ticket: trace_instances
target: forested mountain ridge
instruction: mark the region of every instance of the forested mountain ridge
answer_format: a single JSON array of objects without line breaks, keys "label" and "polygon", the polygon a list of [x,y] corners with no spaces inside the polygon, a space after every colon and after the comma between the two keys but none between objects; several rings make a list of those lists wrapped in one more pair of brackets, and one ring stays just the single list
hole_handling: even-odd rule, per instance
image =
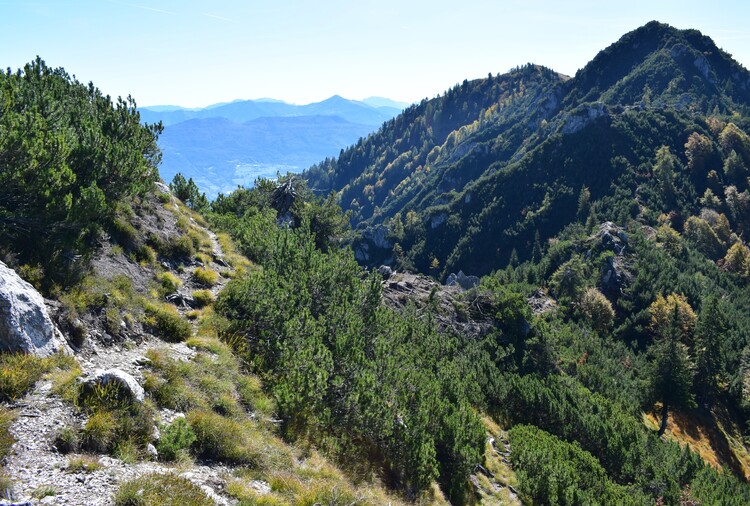
[{"label": "forested mountain ridge", "polygon": [[[586,186],[592,203],[618,192],[642,192],[645,182],[633,177],[654,162],[656,150],[665,145],[687,165],[684,145],[692,132],[709,136],[716,145],[720,132],[712,134],[705,120],[709,114],[739,114],[733,121],[742,127],[745,110],[750,102],[750,74],[696,30],[681,31],[654,21],[626,35],[598,55],[572,79],[564,79],[550,70],[529,65],[506,74],[463,83],[437,98],[413,106],[378,131],[340,154],[339,158],[325,161],[305,172],[312,187],[335,190],[343,208],[352,212],[352,221],[362,235],[355,243],[359,260],[369,264],[399,261],[426,273],[437,261],[441,277],[459,269],[480,274],[506,264],[514,249],[521,258],[529,258],[535,239],[545,242],[576,216],[580,191]],[[696,182],[692,191],[702,194],[706,188],[705,179]]]}]

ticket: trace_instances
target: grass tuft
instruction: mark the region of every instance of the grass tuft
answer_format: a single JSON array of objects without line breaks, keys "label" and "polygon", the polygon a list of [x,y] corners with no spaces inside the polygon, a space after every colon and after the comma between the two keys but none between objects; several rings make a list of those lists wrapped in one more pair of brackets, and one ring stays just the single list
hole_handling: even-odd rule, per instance
[{"label": "grass tuft", "polygon": [[0,462],[10,453],[12,445],[14,444],[15,440],[10,432],[10,428],[15,418],[15,414],[10,410],[0,405]]},{"label": "grass tuft", "polygon": [[219,274],[215,271],[207,268],[197,267],[193,273],[193,280],[197,283],[203,286],[208,287],[213,287],[217,283],[219,278]]},{"label": "grass tuft", "polygon": [[115,506],[204,506],[211,502],[201,488],[185,478],[168,473],[151,473],[126,482],[121,485],[115,494],[114,501]]},{"label": "grass tuft", "polygon": [[158,336],[169,342],[181,342],[188,338],[192,333],[192,327],[190,323],[181,317],[176,309],[171,305],[160,303],[147,303],[145,307],[146,316],[144,322],[151,327]]},{"label": "grass tuft", "polygon": [[69,458],[66,470],[70,473],[77,473],[81,472],[88,473],[96,471],[102,467],[96,458],[86,455],[77,455]]},{"label": "grass tuft", "polygon": [[214,297],[212,293],[208,290],[204,289],[205,290],[197,290],[192,293],[192,296],[198,306],[202,308],[211,304],[214,302]]}]

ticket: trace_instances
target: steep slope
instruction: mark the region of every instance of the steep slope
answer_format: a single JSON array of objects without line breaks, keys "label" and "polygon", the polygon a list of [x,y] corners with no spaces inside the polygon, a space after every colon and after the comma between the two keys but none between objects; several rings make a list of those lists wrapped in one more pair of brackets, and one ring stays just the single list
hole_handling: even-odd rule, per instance
[{"label": "steep slope", "polygon": [[[637,178],[654,163],[656,150],[664,144],[687,165],[684,145],[692,131],[708,135],[716,145],[720,131],[710,134],[705,114],[741,113],[735,120],[742,126],[742,114],[750,103],[750,74],[696,30],[682,31],[654,22],[627,34],[600,54],[571,80],[562,79],[549,70],[529,66],[501,76],[465,83],[437,98],[412,107],[375,134],[344,151],[336,160],[326,160],[305,173],[313,187],[336,190],[343,208],[352,211],[352,220],[362,235],[354,244],[360,260],[371,265],[389,261],[425,272],[439,264],[441,276],[460,269],[480,274],[505,265],[514,250],[522,258],[530,257],[535,241],[543,243],[576,217],[580,193],[587,188],[591,202],[622,192],[634,198],[646,180]],[[714,165],[693,176],[692,190],[700,196],[706,188],[706,174]]]},{"label": "steep slope", "polygon": [[[91,271],[85,281],[61,293],[58,301],[48,301],[56,321],[74,347],[74,356],[54,358],[60,365],[54,368],[28,358],[31,369],[46,367],[52,371],[29,384],[28,392],[1,406],[16,415],[8,428],[12,443],[3,462],[3,498],[21,502],[44,499],[43,504],[164,504],[168,499],[193,497],[191,504],[229,505],[239,502],[271,501],[282,504],[339,499],[373,504],[400,503],[400,498],[389,496],[381,486],[359,482],[355,488],[348,477],[315,451],[301,452],[277,436],[274,402],[262,392],[260,380],[246,372],[230,347],[218,339],[213,302],[231,277],[241,276],[250,263],[231,250],[231,241],[208,230],[202,218],[183,206],[162,184],[157,191],[137,200],[119,219],[126,233],[103,239],[91,259]],[[84,386],[102,369],[129,376],[145,390],[145,400],[130,404],[121,398],[107,399],[112,391],[102,387],[85,397]],[[136,254],[160,244],[165,247],[148,259],[137,260]],[[2,354],[3,379],[18,374]],[[10,387],[5,381],[0,386],[4,398]],[[282,481],[290,486],[282,488],[270,485]]]}]

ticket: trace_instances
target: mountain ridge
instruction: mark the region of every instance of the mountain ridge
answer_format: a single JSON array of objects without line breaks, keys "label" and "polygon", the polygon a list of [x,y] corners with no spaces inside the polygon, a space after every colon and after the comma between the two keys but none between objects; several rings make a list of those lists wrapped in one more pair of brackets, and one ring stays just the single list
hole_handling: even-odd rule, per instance
[{"label": "mountain ridge", "polygon": [[[574,217],[578,193],[587,186],[598,200],[614,189],[609,182],[625,169],[629,171],[650,161],[661,144],[680,154],[691,130],[706,133],[709,127],[695,117],[713,112],[743,114],[750,102],[750,74],[696,30],[679,30],[654,21],[623,36],[599,54],[572,78],[566,79],[549,69],[528,65],[501,76],[462,83],[436,99],[423,101],[387,123],[379,132],[344,151],[338,159],[324,161],[304,173],[313,187],[333,187],[344,209],[350,210],[361,237],[354,241],[359,260],[371,265],[396,261],[392,249],[398,242],[412,266],[425,273],[434,260],[444,266],[440,276],[462,269],[483,274],[504,264],[515,249],[522,258],[530,252],[534,239],[532,230],[542,232],[542,241],[555,235],[563,217]],[[411,238],[402,236],[406,214],[417,229]],[[454,103],[469,105],[469,114],[456,114]],[[392,237],[378,245],[371,239],[385,232]],[[635,133],[643,128],[643,138],[655,141],[646,146]],[[479,248],[490,247],[491,255],[476,255]],[[614,170],[610,161],[620,156],[621,167]],[[475,223],[491,223],[479,231]],[[705,190],[705,182],[699,182],[697,192]],[[543,210],[556,218],[544,218]]]},{"label": "mountain ridge", "polygon": [[159,121],[168,126],[190,119],[204,119],[214,117],[223,117],[238,122],[243,122],[262,117],[321,115],[336,115],[355,123],[360,123],[377,126],[400,111],[398,102],[375,97],[377,105],[372,105],[364,101],[348,100],[336,94],[322,101],[301,105],[291,104],[280,100],[265,98],[250,100],[239,99],[229,102],[213,104],[205,107],[189,108],[169,105],[140,107],[141,120],[145,123],[155,123]]}]

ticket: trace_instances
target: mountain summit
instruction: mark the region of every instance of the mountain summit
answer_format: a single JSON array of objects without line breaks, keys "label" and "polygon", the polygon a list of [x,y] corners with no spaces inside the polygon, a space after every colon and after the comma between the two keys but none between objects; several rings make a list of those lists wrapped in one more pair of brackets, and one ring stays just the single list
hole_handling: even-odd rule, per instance
[{"label": "mountain summit", "polygon": [[691,100],[699,100],[698,109],[717,106],[722,109],[740,106],[745,108],[750,102],[750,74],[726,53],[717,47],[711,39],[696,30],[679,30],[668,25],[653,21],[627,34],[618,41],[599,53],[593,60],[577,73],[571,84],[573,88],[566,102],[570,104],[582,101],[600,101],[610,104],[633,104],[644,100],[655,105],[686,105]]},{"label": "mountain summit", "polygon": [[[624,223],[642,213],[654,213],[661,205],[650,172],[658,150],[665,145],[683,167],[688,164],[685,145],[691,133],[707,136],[717,146],[719,132],[712,132],[707,123],[708,116],[744,114],[750,104],[750,73],[697,30],[679,30],[656,21],[630,32],[604,50],[571,79],[539,66],[527,65],[504,74],[461,83],[440,97],[411,106],[377,132],[341,153],[340,157],[313,166],[306,174],[312,187],[336,190],[343,208],[349,210],[360,234],[354,245],[359,260],[366,264],[395,263],[422,271],[443,275],[460,270],[480,274],[505,265],[515,252],[521,259],[531,257],[535,245],[545,242],[578,216],[582,193],[595,204],[594,209]],[[717,165],[692,176],[690,192],[703,194],[707,187],[706,173]],[[631,209],[614,209],[611,204],[629,195]],[[713,151],[713,164],[721,163],[718,151]]]}]

